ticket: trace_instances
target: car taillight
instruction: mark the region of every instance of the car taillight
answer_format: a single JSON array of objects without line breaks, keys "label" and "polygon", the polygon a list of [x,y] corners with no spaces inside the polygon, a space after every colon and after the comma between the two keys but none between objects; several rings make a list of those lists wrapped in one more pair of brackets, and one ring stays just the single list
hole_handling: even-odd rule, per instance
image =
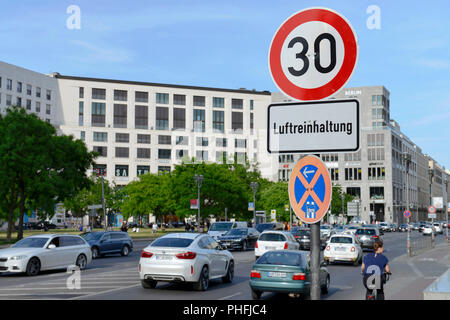
[{"label": "car taillight", "polygon": [[288,243],[286,242],[284,246],[284,249],[288,249]]},{"label": "car taillight", "polygon": [[297,239],[301,237],[297,235],[293,236]]},{"label": "car taillight", "polygon": [[255,248],[258,248],[258,240],[255,244]]},{"label": "car taillight", "polygon": [[183,253],[177,254],[175,256],[179,259],[194,259],[196,257],[196,253],[192,252],[187,252]]},{"label": "car taillight", "polygon": [[330,247],[329,244],[326,248],[327,251],[330,251]]},{"label": "car taillight", "polygon": [[153,253],[144,251],[143,249],[141,252],[141,258],[151,258],[153,255]]},{"label": "car taillight", "polygon": [[376,236],[372,236],[372,238],[377,239],[380,237],[378,236],[374,235]]},{"label": "car taillight", "polygon": [[351,247],[351,252],[355,252],[356,251],[355,247]]},{"label": "car taillight", "polygon": [[294,280],[305,281],[306,279],[305,274],[303,273],[296,273],[295,275],[294,273],[292,280]]},{"label": "car taillight", "polygon": [[259,278],[260,280],[261,276],[260,272],[253,270],[251,272],[251,278]]}]

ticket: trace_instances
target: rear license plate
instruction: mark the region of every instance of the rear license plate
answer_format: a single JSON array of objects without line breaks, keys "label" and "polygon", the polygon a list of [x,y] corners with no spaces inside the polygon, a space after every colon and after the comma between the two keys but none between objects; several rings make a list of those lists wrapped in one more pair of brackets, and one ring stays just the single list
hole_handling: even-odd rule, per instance
[{"label": "rear license plate", "polygon": [[335,251],[339,251],[342,252],[347,250],[345,248],[337,247],[339,248],[335,248]]},{"label": "rear license plate", "polygon": [[266,250],[274,250],[277,248],[273,247],[265,247]]},{"label": "rear license plate", "polygon": [[168,255],[156,255],[156,260],[171,260],[172,258],[172,256]]},{"label": "rear license plate", "polygon": [[269,272],[267,273],[268,277],[286,278],[284,277],[286,277],[286,273],[280,272]]}]

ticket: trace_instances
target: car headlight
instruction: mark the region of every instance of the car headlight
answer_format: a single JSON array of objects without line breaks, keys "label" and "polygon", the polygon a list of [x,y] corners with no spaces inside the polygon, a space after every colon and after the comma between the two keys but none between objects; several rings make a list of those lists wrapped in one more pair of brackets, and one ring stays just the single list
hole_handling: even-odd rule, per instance
[{"label": "car headlight", "polygon": [[20,255],[18,256],[14,256],[9,259],[12,260],[20,260],[25,259],[28,257],[24,255]]},{"label": "car headlight", "polygon": [[244,239],[235,239],[232,241],[239,242]]}]

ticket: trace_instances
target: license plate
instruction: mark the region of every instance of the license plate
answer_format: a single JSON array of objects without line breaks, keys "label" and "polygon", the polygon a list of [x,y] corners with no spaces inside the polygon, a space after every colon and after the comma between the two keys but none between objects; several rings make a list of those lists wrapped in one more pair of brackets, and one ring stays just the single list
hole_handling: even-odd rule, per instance
[{"label": "license plate", "polygon": [[277,248],[273,247],[265,247],[266,250],[274,250]]},{"label": "license plate", "polygon": [[341,252],[346,251],[346,249],[344,248],[337,247],[339,248],[335,248],[335,251],[340,251]]},{"label": "license plate", "polygon": [[172,256],[168,255],[156,255],[156,260],[171,260],[172,258]]},{"label": "license plate", "polygon": [[286,278],[284,277],[286,277],[286,273],[280,272],[268,272],[268,277]]}]

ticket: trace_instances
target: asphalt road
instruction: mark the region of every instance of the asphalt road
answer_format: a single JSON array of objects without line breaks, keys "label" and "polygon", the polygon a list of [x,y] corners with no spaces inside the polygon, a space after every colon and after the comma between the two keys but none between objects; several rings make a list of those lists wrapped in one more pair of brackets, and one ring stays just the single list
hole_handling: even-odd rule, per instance
[{"label": "asphalt road", "polygon": [[[148,245],[149,241],[134,241],[134,250],[127,258],[116,255],[108,256],[94,260],[80,275],[80,288],[67,289],[67,283],[71,276],[65,270],[45,272],[35,277],[28,277],[23,274],[0,274],[0,299],[68,299],[125,300],[129,299],[160,300],[252,300],[248,282],[251,268],[254,262],[254,254],[252,249],[245,252],[234,251],[235,265],[235,276],[232,284],[225,284],[218,280],[211,281],[208,291],[204,292],[193,291],[190,285],[180,284],[159,283],[155,289],[145,289],[141,287],[137,268],[141,250]],[[327,266],[331,276],[330,292],[321,299],[362,299],[364,292],[362,284],[359,266],[340,264]],[[406,233],[386,233],[383,238],[385,245],[385,254],[390,261],[405,254],[406,250]],[[274,300],[290,298],[286,295],[266,293],[262,296],[263,300],[269,299]],[[412,239],[424,239],[423,235],[417,232],[412,232]],[[439,234],[436,238],[436,244],[442,243],[445,236]],[[69,280],[69,285],[74,286],[75,282]]]}]

